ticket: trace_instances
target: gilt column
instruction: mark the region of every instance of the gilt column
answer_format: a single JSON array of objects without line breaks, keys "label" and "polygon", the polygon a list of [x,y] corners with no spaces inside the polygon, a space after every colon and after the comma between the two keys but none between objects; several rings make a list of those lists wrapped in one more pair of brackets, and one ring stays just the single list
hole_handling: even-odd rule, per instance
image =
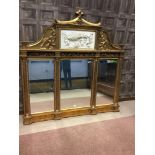
[{"label": "gilt column", "polygon": [[90,99],[91,112],[92,114],[96,114],[96,96],[97,86],[97,82],[98,68],[98,60],[96,59],[94,59],[92,65],[92,75],[91,90],[91,101]]},{"label": "gilt column", "polygon": [[119,99],[120,86],[120,82],[121,70],[122,58],[119,58],[117,62],[117,64],[116,77],[115,82],[114,95],[114,99],[113,100],[115,108],[118,109],[119,107],[119,103],[118,105]]},{"label": "gilt column", "polygon": [[60,59],[58,58],[55,59],[54,68],[54,105],[55,119],[61,119],[60,103]]},{"label": "gilt column", "polygon": [[26,52],[22,52],[21,59],[20,57],[21,65],[21,71],[22,87],[23,102],[24,108],[24,114],[23,118],[24,124],[31,124],[32,122],[31,117],[32,119],[31,114],[30,102],[29,89],[29,84],[28,69],[28,60],[26,54]]}]

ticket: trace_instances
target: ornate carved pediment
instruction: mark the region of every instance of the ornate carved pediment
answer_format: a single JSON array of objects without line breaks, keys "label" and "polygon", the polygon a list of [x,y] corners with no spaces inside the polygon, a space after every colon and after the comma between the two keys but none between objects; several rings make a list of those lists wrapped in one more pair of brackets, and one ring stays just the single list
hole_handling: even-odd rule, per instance
[{"label": "ornate carved pediment", "polygon": [[97,27],[101,25],[100,21],[99,23],[93,23],[88,21],[83,18],[84,13],[80,10],[79,10],[75,13],[76,17],[76,18],[73,19],[68,21],[64,21],[56,20],[56,23],[61,24],[65,25],[63,24],[81,25],[93,26]]},{"label": "ornate carved pediment", "polygon": [[[64,21],[56,20],[56,22],[52,25],[45,31],[40,39],[34,43],[23,44],[21,48],[23,49],[30,50],[28,49],[34,50],[32,49],[39,50],[46,50],[59,49],[60,41],[59,28],[63,29],[65,26],[65,29],[72,30],[76,31],[78,28],[78,33],[80,32],[80,28],[83,31],[93,31],[90,33],[95,33],[98,38],[94,39],[95,49],[91,48],[94,50],[121,50],[121,47],[117,46],[112,44],[109,38],[107,33],[103,30],[100,23],[93,23],[86,21],[83,17],[84,13],[80,10],[79,10],[75,13],[76,15],[77,16],[73,19],[68,21]],[[77,40],[76,42],[74,38],[74,43],[79,44],[79,40],[81,41],[82,39]],[[73,37],[75,38],[75,33],[72,32]],[[80,26],[84,26],[85,27],[80,27]],[[73,39],[72,37],[72,41],[73,43]],[[83,38],[85,38],[84,36]]]}]

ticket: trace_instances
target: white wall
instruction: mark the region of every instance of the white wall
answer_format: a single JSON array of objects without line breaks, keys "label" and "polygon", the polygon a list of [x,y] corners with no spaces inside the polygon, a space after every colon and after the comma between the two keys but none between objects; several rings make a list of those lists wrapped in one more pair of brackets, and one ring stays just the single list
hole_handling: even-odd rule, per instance
[{"label": "white wall", "polygon": [[[34,61],[29,61],[29,79],[32,80],[50,79],[52,79],[54,78],[54,65],[52,61],[50,60],[45,60],[39,61],[41,60],[37,61],[39,60],[32,60]],[[86,60],[71,60],[71,76],[74,77],[88,77],[88,61]],[[61,76],[64,77],[63,72],[62,72]]]},{"label": "white wall", "polygon": [[32,80],[48,79],[53,79],[54,75],[53,77],[54,73],[54,66],[52,61],[48,61],[44,60],[43,61],[39,61],[33,60],[35,61],[29,61],[29,79]]}]

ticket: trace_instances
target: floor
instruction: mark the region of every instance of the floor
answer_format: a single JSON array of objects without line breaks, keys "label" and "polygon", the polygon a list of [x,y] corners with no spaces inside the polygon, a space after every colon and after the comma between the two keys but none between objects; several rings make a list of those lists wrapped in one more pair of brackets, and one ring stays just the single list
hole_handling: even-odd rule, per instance
[{"label": "floor", "polygon": [[124,117],[131,116],[135,114],[135,101],[133,100],[129,100],[131,101],[124,101],[119,103],[120,107],[120,112],[116,112],[100,113],[96,115],[88,115],[73,117],[68,118],[64,118],[60,120],[51,120],[42,122],[34,123],[30,125],[23,125],[23,120],[21,115],[20,114],[19,121],[19,134],[21,135],[33,133],[45,131],[55,129],[61,128],[78,125],[81,124],[89,123],[93,122],[97,122],[107,120]]}]

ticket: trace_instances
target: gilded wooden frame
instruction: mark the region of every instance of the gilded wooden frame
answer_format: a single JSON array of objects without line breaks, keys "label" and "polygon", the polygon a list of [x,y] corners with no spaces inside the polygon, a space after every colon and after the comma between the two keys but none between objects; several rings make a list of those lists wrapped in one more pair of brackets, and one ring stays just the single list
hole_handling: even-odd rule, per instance
[{"label": "gilded wooden frame", "polygon": [[[118,105],[119,93],[120,81],[121,65],[123,56],[123,52],[120,46],[112,44],[107,34],[100,25],[100,23],[93,23],[86,21],[83,17],[83,12],[80,10],[75,13],[76,17],[69,21],[62,21],[56,20],[56,22],[45,31],[40,39],[34,43],[26,44],[24,42],[20,49],[21,75],[22,83],[23,99],[24,109],[23,124],[30,124],[34,122],[49,120],[54,119],[60,119],[66,117],[82,115],[89,114],[96,114],[102,112],[114,112],[119,111],[119,103]],[[61,110],[60,103],[60,61],[64,59],[91,59],[93,64],[92,67],[92,81],[91,94],[90,107],[84,107],[76,109],[69,109]],[[54,111],[44,112],[37,113],[31,114],[30,100],[29,91],[28,66],[28,58],[48,58],[54,60]],[[109,59],[117,59],[117,71],[115,83],[114,96],[114,103],[110,105],[106,105],[96,106],[97,79],[98,66],[98,62],[100,58]],[[96,44],[94,50],[68,49],[60,49],[60,29],[73,30],[81,30],[92,31],[96,32]]]}]

